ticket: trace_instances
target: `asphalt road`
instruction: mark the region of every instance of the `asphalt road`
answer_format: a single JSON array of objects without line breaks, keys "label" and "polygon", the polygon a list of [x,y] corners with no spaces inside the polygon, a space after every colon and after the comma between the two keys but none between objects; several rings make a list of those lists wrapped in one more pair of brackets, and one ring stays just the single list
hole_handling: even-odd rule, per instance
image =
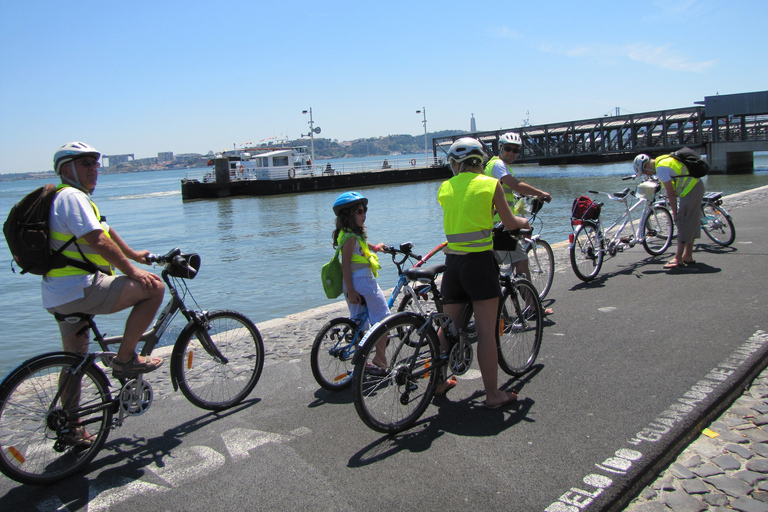
[{"label": "asphalt road", "polygon": [[521,380],[507,383],[519,390],[521,399],[516,407],[492,411],[484,409],[479,372],[471,370],[445,398],[437,398],[414,428],[395,436],[382,435],[366,428],[355,413],[351,390],[335,394],[320,389],[311,376],[308,346],[301,356],[268,366],[254,392],[242,406],[220,414],[210,414],[189,404],[180,393],[158,396],[147,414],[129,419],[124,427],[111,433],[105,448],[84,473],[55,485],[40,487],[22,485],[0,476],[0,510],[78,511],[312,510],[353,511],[375,510],[497,510],[565,512],[619,510],[708,422],[764,363],[768,352],[768,328],[766,276],[768,245],[765,192],[760,199],[732,211],[737,227],[737,240],[731,248],[718,248],[703,238],[696,253],[697,267],[665,272],[661,267],[670,258],[652,259],[640,246],[607,260],[596,282],[581,284],[565,261],[560,263],[548,302],[556,311],[544,328],[544,341],[535,369]]}]

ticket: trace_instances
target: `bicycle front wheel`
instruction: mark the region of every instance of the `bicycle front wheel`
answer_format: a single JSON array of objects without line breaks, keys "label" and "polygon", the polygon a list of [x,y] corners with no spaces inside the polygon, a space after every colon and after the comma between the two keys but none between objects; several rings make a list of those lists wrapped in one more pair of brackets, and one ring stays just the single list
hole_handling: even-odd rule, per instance
[{"label": "bicycle front wheel", "polygon": [[644,226],[643,248],[650,254],[654,256],[658,256],[664,253],[669,247],[671,243],[673,235],[673,223],[671,213],[665,208],[656,206],[651,209],[645,219]]},{"label": "bicycle front wheel", "polygon": [[554,256],[551,246],[545,240],[535,239],[534,243],[530,244],[526,252],[528,257],[528,263],[530,275],[529,278],[538,292],[539,297],[543,300],[548,293],[552,285],[555,268]]},{"label": "bicycle front wheel", "polygon": [[596,277],[600,270],[604,259],[604,249],[603,242],[595,225],[591,223],[584,223],[578,228],[573,236],[573,242],[570,248],[570,260],[572,268],[576,276],[583,281],[587,282],[592,280]]},{"label": "bicycle front wheel", "polygon": [[[51,354],[30,360],[9,375],[0,387],[0,471],[8,477],[22,483],[36,485],[51,484],[77,473],[93,460],[105,443],[112,423],[113,405],[106,376],[94,365],[86,366],[82,374],[75,376],[71,372],[82,363],[83,358],[72,354]],[[85,432],[92,436],[89,441],[84,440]]]},{"label": "bicycle front wheel", "polygon": [[536,360],[541,345],[543,329],[543,309],[535,288],[529,281],[517,278],[510,286],[504,287],[498,322],[498,331],[497,343],[499,358],[499,364],[503,371],[509,375],[516,376],[522,375],[529,370]]},{"label": "bicycle front wheel", "polygon": [[396,433],[410,428],[427,409],[437,385],[437,371],[434,366],[439,356],[439,341],[433,328],[420,329],[428,320],[424,317],[410,313],[400,313],[387,318],[373,331],[369,331],[365,344],[358,352],[354,371],[355,407],[359,416],[365,424],[374,430],[384,433]]},{"label": "bicycle front wheel", "polygon": [[324,325],[315,338],[311,352],[311,370],[316,381],[324,388],[331,391],[339,391],[351,385],[353,371],[352,358],[356,349],[355,344],[357,340],[359,327],[357,323],[348,318],[335,318]]},{"label": "bicycle front wheel", "polygon": [[709,202],[702,207],[704,219],[703,220],[706,224],[702,223],[702,228],[706,235],[714,242],[722,246],[730,246],[735,240],[735,227],[729,215],[720,207]]},{"label": "bicycle front wheel", "polygon": [[171,371],[185,397],[195,406],[209,410],[223,410],[239,403],[250,394],[260,377],[264,362],[264,348],[261,334],[251,320],[241,313],[227,310],[211,311],[206,314],[202,326],[195,321],[189,322],[178,338],[172,354]]}]

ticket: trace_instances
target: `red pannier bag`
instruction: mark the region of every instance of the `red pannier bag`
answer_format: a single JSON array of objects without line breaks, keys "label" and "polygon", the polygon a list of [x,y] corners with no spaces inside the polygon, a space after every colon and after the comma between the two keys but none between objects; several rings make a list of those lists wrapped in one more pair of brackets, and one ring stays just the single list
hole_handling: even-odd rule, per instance
[{"label": "red pannier bag", "polygon": [[601,210],[601,205],[596,203],[589,196],[580,196],[573,202],[572,209],[572,224],[580,224],[582,220],[598,220]]}]

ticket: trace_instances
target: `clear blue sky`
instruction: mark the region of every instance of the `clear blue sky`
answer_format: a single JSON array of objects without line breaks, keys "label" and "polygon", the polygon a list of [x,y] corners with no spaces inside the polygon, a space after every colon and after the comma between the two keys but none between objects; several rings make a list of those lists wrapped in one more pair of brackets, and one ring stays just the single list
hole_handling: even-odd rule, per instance
[{"label": "clear blue sky", "polygon": [[422,116],[415,111],[426,106],[428,131],[469,128],[470,115],[474,113],[479,131],[518,127],[527,116],[533,124],[599,117],[613,112],[632,113],[690,106],[710,95],[768,90],[767,53],[768,4],[765,0],[539,1],[344,2],[340,1],[167,0],[105,1],[0,1],[0,173],[51,170],[53,151],[66,142],[82,139],[107,154],[134,153],[136,158],[151,157],[162,151],[205,153],[273,137],[297,138],[308,130],[309,117],[300,112],[311,107],[322,137],[341,140],[397,134],[423,135]]}]

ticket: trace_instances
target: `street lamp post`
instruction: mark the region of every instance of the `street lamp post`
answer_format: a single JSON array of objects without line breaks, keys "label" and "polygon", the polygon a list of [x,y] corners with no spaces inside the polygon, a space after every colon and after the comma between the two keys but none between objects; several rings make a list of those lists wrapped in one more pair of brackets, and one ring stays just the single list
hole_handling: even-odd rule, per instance
[{"label": "street lamp post", "polygon": [[426,108],[424,107],[420,110],[415,111],[418,114],[423,114],[424,137],[425,157],[425,166],[429,166],[428,148],[427,143],[427,129]]},{"label": "street lamp post", "polygon": [[[306,114],[309,113],[310,117],[310,121],[308,123],[310,127],[310,130],[308,134],[311,140],[311,156],[312,166],[316,165],[315,164],[314,143],[314,134],[318,134],[322,132],[319,126],[315,128],[312,115],[312,107],[308,111],[303,109],[302,114]],[[304,136],[302,133],[302,137]]]}]

